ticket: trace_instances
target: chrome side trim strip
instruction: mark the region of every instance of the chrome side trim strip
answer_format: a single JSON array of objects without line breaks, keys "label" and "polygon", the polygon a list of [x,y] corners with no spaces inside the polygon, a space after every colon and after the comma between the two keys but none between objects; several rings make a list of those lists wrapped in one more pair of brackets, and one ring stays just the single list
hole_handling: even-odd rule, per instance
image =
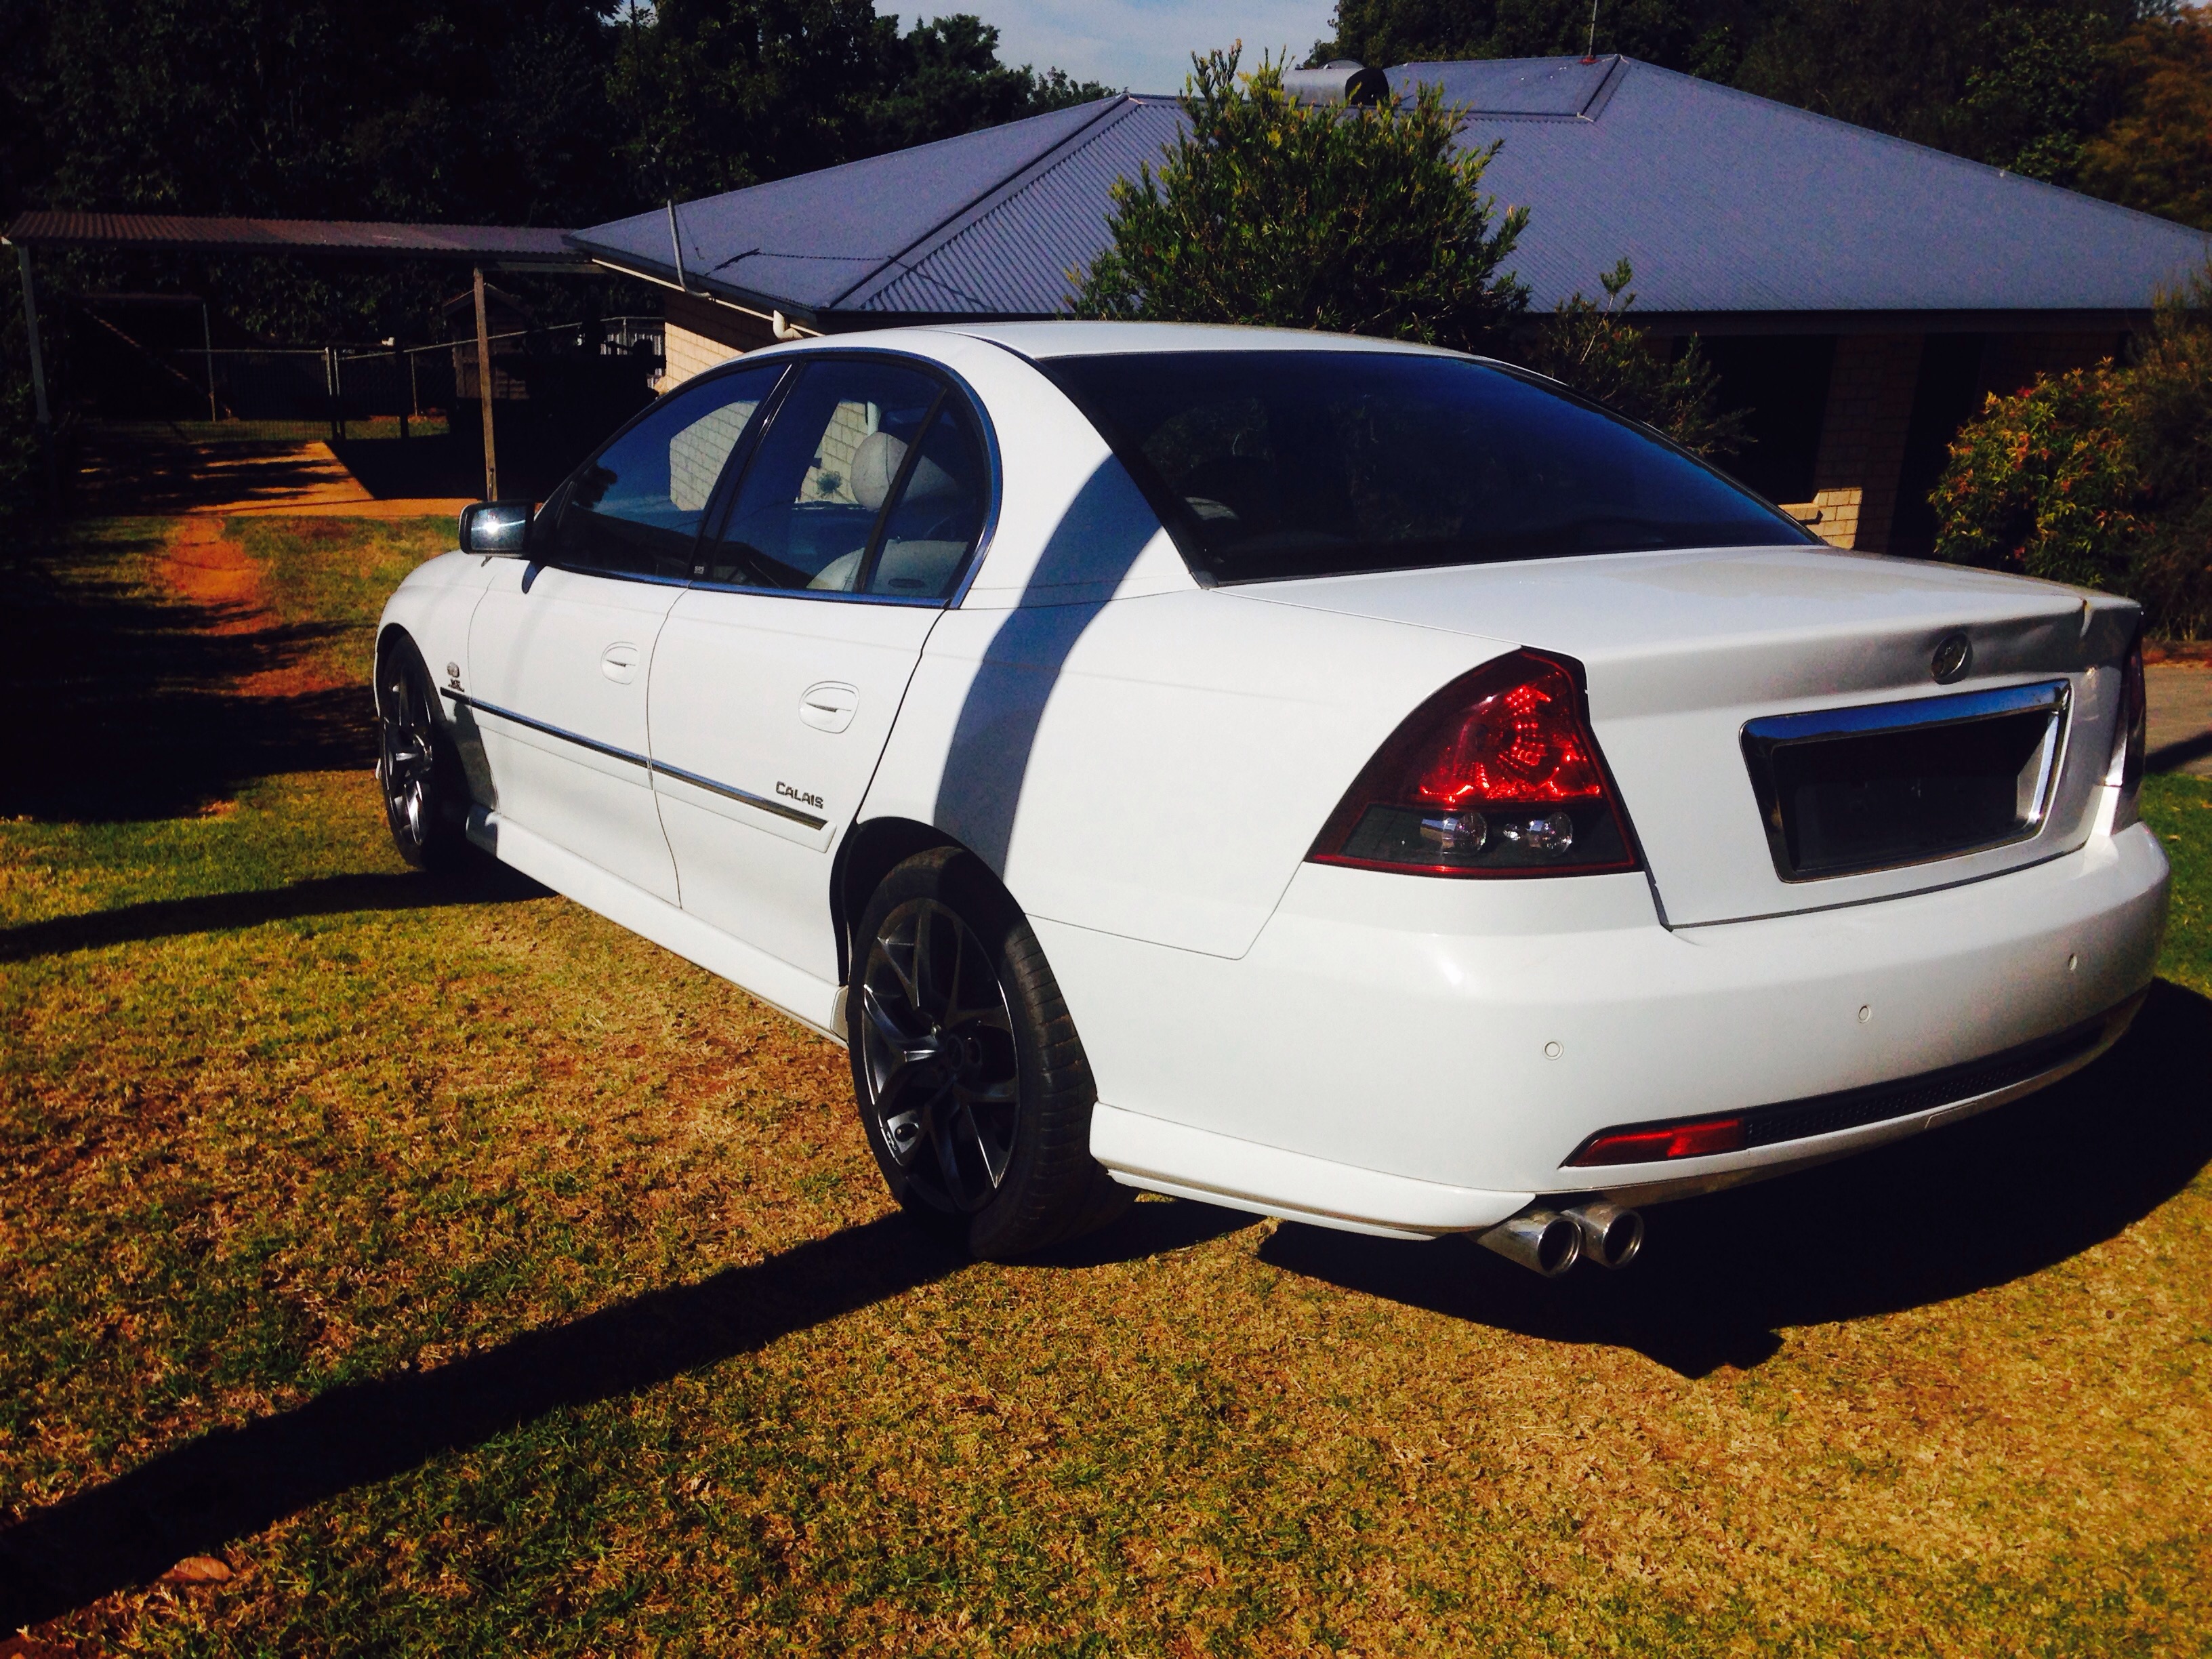
[{"label": "chrome side trim strip", "polygon": [[478,699],[450,687],[441,686],[441,694],[453,702],[641,768],[652,774],[671,777],[720,796],[818,830],[827,825],[827,819],[757,794],[580,735]]},{"label": "chrome side trim strip", "polygon": [[671,777],[692,786],[801,824],[813,830],[825,827],[828,820],[754,793],[659,762],[651,762],[650,769],[656,775]]},{"label": "chrome side trim strip", "polygon": [[652,763],[647,757],[598,741],[469,696],[450,686],[440,686],[441,694],[453,702],[650,771]]}]

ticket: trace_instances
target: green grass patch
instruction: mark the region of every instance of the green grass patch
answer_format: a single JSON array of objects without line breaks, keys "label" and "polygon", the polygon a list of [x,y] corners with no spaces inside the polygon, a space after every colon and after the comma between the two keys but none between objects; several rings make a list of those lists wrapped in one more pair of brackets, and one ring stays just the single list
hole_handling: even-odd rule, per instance
[{"label": "green grass patch", "polygon": [[[1812,1175],[1657,1212],[1647,1262],[1545,1285],[1467,1244],[1364,1242],[1162,1201],[1085,1250],[1024,1267],[962,1266],[890,1212],[849,1105],[843,1056],[726,985],[526,883],[427,883],[384,844],[373,779],[354,766],[263,775],[190,811],[0,822],[0,1597],[21,1538],[64,1541],[61,1569],[115,1581],[41,1633],[120,1652],[1154,1654],[2201,1652],[2212,1622],[2212,1194],[2205,1089],[2212,791],[2154,778],[2144,805],[2177,870],[2163,986],[2127,1046],[2071,1084],[1963,1127]],[[306,520],[234,525],[281,620],[358,678],[383,593],[444,532]],[[157,533],[109,526],[52,562],[61,589],[162,628]],[[148,1583],[169,1560],[221,1559],[226,1583]]]},{"label": "green grass patch", "polygon": [[2167,933],[2160,960],[2160,974],[2204,994],[2212,995],[2212,781],[2181,775],[2147,777],[2142,799],[2142,817],[2159,835],[2173,869],[2173,887]]}]

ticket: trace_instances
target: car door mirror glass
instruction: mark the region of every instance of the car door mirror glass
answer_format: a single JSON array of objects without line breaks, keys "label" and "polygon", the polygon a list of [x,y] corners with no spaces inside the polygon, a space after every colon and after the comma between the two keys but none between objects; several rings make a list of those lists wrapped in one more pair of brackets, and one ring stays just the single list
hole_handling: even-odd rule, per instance
[{"label": "car door mirror glass", "polygon": [[463,552],[493,556],[526,556],[534,503],[525,500],[475,502],[461,510],[459,525],[459,546]]}]

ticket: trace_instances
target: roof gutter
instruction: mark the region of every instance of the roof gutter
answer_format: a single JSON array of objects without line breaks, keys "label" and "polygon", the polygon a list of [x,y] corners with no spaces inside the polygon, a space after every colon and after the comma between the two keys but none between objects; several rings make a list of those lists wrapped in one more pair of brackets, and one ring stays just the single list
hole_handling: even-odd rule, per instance
[{"label": "roof gutter", "polygon": [[647,270],[623,264],[593,252],[589,257],[592,265],[727,308],[769,324],[775,337],[781,341],[818,337],[824,331],[816,325],[819,320],[812,312],[794,307],[787,313],[768,296],[760,296],[757,304],[741,302],[702,288],[690,288]]},{"label": "roof gutter", "polygon": [[1638,306],[1630,319],[1638,328],[1656,337],[1798,335],[2025,334],[2133,332],[2147,328],[2155,314],[2151,308],[2075,309],[2006,308],[1929,310],[1745,310],[1668,311]]}]

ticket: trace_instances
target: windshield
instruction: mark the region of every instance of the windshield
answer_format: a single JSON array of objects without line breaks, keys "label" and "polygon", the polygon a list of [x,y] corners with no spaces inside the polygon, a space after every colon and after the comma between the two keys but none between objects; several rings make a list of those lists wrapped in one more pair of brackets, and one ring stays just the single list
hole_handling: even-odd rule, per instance
[{"label": "windshield", "polygon": [[1407,354],[1288,350],[1136,354],[1055,358],[1040,365],[1099,428],[1163,514],[1192,563],[1224,582],[1650,550],[1803,544],[1814,538],[1773,507],[1646,429],[1547,383],[1475,362]]}]

